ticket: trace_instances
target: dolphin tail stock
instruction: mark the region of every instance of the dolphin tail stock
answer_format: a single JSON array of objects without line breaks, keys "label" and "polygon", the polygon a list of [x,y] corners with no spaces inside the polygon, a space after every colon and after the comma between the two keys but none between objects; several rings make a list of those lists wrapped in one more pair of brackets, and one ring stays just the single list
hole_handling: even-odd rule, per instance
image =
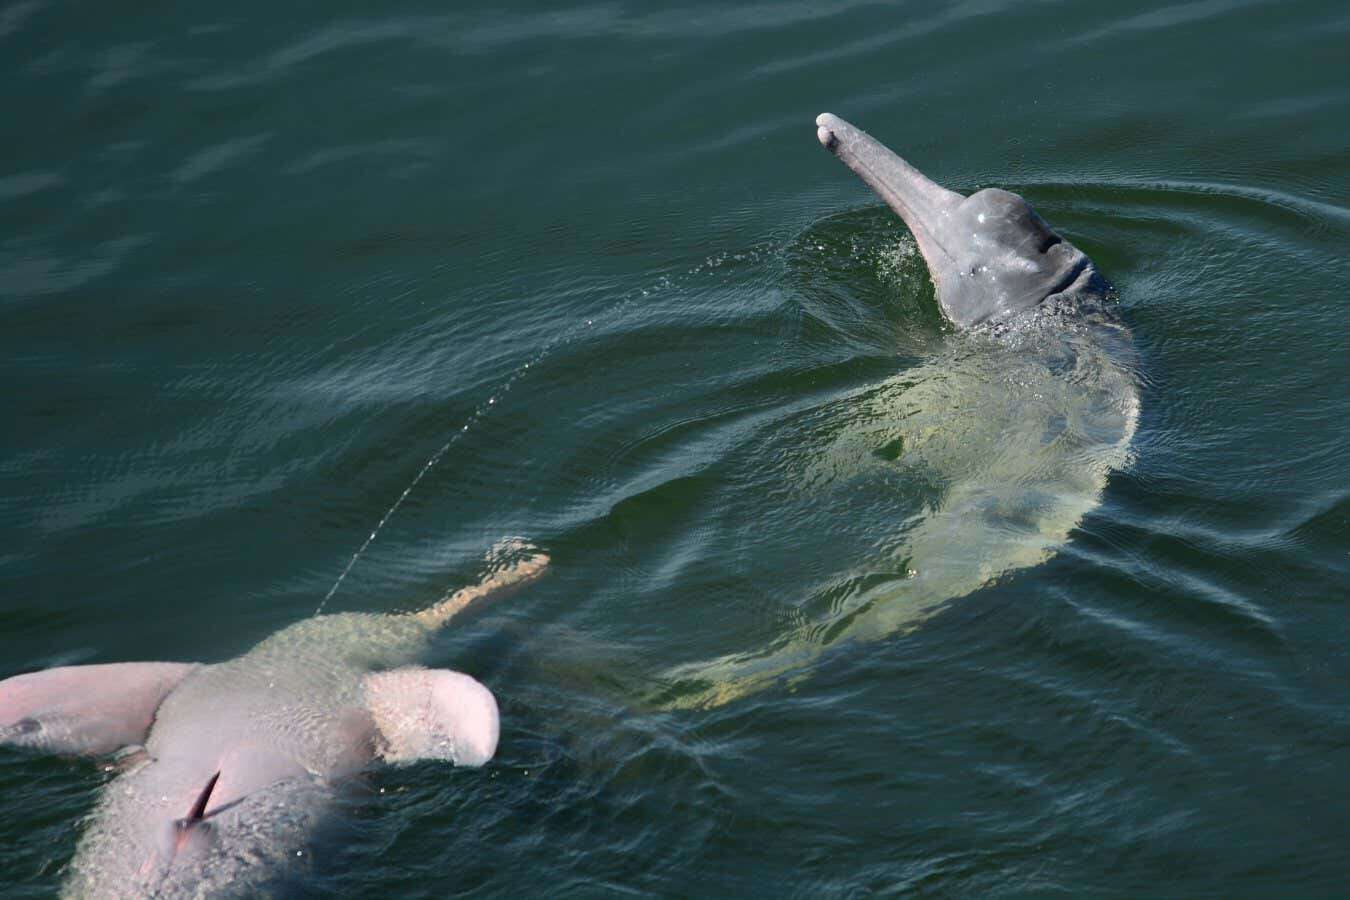
[{"label": "dolphin tail stock", "polygon": [[[1116,452],[1050,484],[1018,484],[1011,472],[991,473],[989,478],[953,488],[938,509],[910,529],[896,558],[903,561],[904,576],[849,578],[867,586],[828,614],[794,629],[763,650],[738,653],[681,665],[665,671],[656,705],[665,709],[706,709],[719,707],[777,685],[789,688],[804,679],[830,649],[845,643],[872,643],[909,633],[954,600],[970,594],[1016,571],[1037,565],[1054,555],[1081,521],[1097,505],[1109,471],[1122,463]],[[992,476],[1009,475],[1008,483]]]},{"label": "dolphin tail stock", "polygon": [[844,578],[845,582],[872,583],[847,604],[828,615],[796,627],[764,649],[732,653],[714,659],[684,663],[666,670],[659,679],[660,688],[648,698],[655,708],[665,710],[714,709],[779,685],[791,691],[806,678],[833,646],[850,641],[868,642],[910,631],[935,612],[949,598],[926,582],[893,575]]},{"label": "dolphin tail stock", "polygon": [[764,652],[746,652],[729,654],[710,660],[687,663],[667,669],[658,680],[659,687],[648,695],[646,702],[656,710],[703,710],[717,708],[780,683],[792,684],[807,671],[824,650],[823,646],[804,640],[788,640]]},{"label": "dolphin tail stock", "polygon": [[521,538],[505,538],[494,545],[486,555],[490,573],[477,584],[453,592],[431,607],[411,615],[429,628],[441,628],[467,606],[481,599],[503,596],[539,579],[546,573],[551,558],[534,544]]}]

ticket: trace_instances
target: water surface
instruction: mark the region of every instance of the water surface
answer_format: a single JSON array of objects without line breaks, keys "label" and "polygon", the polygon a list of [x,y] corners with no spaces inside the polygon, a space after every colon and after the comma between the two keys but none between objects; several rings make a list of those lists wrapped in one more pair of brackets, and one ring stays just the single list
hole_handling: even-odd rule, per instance
[{"label": "water surface", "polygon": [[[296,884],[312,895],[846,895],[874,890],[984,896],[1333,895],[1345,885],[1350,794],[1350,509],[1345,291],[1350,281],[1350,18],[1338,3],[836,3],[529,6],[331,5],[311,9],[191,4],[120,10],[30,0],[1,6],[0,399],[0,677],[55,665],[140,659],[223,660],[314,611],[404,490],[413,487],[324,606],[326,611],[416,609],[475,576],[484,549],[505,534],[527,535],[552,550],[555,574],[444,636],[429,663],[469,671],[493,687],[504,710],[499,757],[477,772],[430,764],[373,773]],[[948,488],[874,454],[844,472],[829,454],[861,395],[930,361],[952,338],[902,227],[814,141],[813,116],[826,109],[859,123],[953,190],[999,185],[1022,193],[1114,282],[1139,351],[1141,407],[1131,457],[1052,559],[1002,576],[886,639],[835,645],[796,677],[713,709],[667,710],[650,701],[672,667],[764,645],[834,605],[858,574],[886,569],[905,523]],[[106,775],[88,763],[0,754],[0,874],[9,896],[44,896],[55,890]]]}]

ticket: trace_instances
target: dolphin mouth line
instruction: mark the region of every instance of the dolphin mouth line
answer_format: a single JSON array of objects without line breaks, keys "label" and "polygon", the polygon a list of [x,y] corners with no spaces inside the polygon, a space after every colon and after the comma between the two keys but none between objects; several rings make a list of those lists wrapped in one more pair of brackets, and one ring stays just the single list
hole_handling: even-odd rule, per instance
[{"label": "dolphin mouth line", "polygon": [[1047,296],[1052,297],[1058,294],[1068,291],[1086,275],[1092,267],[1090,260],[1085,256],[1081,256],[1065,273],[1053,283]]}]

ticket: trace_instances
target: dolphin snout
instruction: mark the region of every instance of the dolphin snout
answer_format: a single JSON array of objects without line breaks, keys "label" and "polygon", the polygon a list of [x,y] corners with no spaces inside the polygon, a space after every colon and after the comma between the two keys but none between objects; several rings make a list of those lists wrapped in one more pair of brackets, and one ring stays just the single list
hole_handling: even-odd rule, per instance
[{"label": "dolphin snout", "polygon": [[834,132],[841,120],[832,114],[827,112],[819,115],[815,120],[818,127],[817,132],[818,139],[825,148],[833,152],[840,142]]}]

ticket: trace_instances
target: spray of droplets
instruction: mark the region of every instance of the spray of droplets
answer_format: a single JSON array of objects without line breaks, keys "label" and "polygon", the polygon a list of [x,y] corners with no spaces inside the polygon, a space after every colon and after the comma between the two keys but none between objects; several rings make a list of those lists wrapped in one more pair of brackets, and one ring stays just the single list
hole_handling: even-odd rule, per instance
[{"label": "spray of droplets", "polygon": [[[587,319],[577,325],[565,330],[550,340],[528,360],[513,370],[491,395],[472,412],[464,422],[425,462],[357,549],[315,610],[315,615],[319,615],[384,527],[427,474],[465,434],[481,421],[526,374],[559,348],[571,343],[580,335],[593,327],[595,319]],[[612,319],[621,314],[633,303],[673,289],[690,278],[731,263],[758,260],[777,248],[765,244],[744,253],[719,255],[709,258],[677,277],[662,274],[650,288],[642,289],[617,303],[605,312],[605,318]]]},{"label": "spray of droplets", "polygon": [[[382,529],[424,477],[440,461],[453,445],[493,408],[498,402],[529,370],[546,356],[559,342],[555,339],[531,359],[515,369],[488,399],[478,406],[448,440],[428,458],[413,478],[381,518],[351,558],[323,599],[316,608],[315,615],[319,615],[328,601],[337,591],[356,563],[374,541]],[[587,320],[585,327],[591,326],[591,320]]]}]

